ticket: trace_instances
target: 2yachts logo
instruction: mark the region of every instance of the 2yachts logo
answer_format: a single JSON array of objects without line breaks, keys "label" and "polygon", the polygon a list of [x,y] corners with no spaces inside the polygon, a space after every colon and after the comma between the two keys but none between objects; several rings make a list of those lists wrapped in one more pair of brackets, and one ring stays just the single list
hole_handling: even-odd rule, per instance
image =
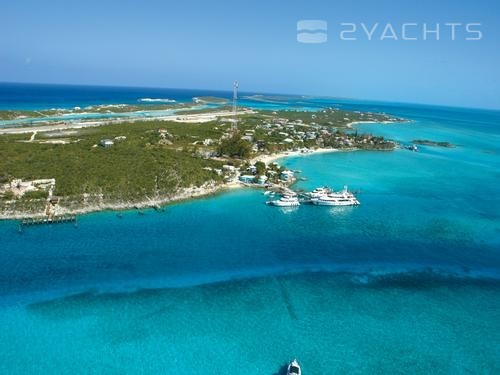
[{"label": "2yachts logo", "polygon": [[[354,23],[342,22],[334,29],[338,34],[338,39],[344,41],[349,41],[364,40],[371,41],[378,40],[382,41],[386,40],[401,41],[433,40],[437,41],[444,40],[449,40],[453,41],[457,40],[476,41],[481,40],[483,36],[481,29],[482,23],[462,23],[456,22],[436,23],[432,24],[426,23],[414,23],[416,22],[397,24],[387,23],[383,24],[379,23],[368,24],[362,23]],[[297,22],[297,41],[301,43],[326,43],[328,39],[327,31],[328,29],[328,23],[324,20],[301,20]]]},{"label": "2yachts logo", "polygon": [[302,20],[297,22],[297,41],[301,43],[323,43],[327,42],[327,21],[321,20]]}]

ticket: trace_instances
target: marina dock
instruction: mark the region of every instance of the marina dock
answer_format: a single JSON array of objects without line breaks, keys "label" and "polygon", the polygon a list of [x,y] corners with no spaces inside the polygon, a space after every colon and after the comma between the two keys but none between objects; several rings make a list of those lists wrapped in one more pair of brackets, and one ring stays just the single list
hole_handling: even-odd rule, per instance
[{"label": "marina dock", "polygon": [[77,224],[77,215],[64,215],[62,216],[58,216],[50,218],[46,217],[38,217],[28,218],[22,219],[20,223],[20,227],[47,224],[71,223]]}]

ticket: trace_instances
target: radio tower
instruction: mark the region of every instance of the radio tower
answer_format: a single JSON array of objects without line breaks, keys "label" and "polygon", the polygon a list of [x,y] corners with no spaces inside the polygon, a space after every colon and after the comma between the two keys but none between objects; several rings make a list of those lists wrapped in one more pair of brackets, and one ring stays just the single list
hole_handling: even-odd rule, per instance
[{"label": "radio tower", "polygon": [[234,81],[233,86],[233,120],[231,128],[233,132],[236,132],[237,130],[237,106],[238,92],[238,88],[239,86],[238,81]]}]

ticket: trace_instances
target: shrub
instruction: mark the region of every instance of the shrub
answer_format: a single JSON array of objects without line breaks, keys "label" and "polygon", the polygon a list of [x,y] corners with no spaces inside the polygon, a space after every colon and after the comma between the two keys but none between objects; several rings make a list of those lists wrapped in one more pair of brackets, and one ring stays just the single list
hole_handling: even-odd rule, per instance
[{"label": "shrub", "polygon": [[227,155],[231,157],[237,157],[245,159],[249,157],[251,153],[251,147],[250,143],[242,139],[240,134],[235,134],[228,138],[223,140],[219,146],[218,153],[222,155]]}]

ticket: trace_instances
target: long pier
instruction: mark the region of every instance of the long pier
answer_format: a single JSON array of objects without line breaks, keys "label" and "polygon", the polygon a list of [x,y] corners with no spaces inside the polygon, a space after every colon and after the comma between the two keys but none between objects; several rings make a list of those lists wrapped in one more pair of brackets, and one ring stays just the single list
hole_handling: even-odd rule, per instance
[{"label": "long pier", "polygon": [[45,217],[40,217],[26,218],[21,220],[20,226],[29,226],[47,224],[69,223],[73,223],[77,224],[77,215],[63,215],[61,216],[56,216],[51,218]]}]

